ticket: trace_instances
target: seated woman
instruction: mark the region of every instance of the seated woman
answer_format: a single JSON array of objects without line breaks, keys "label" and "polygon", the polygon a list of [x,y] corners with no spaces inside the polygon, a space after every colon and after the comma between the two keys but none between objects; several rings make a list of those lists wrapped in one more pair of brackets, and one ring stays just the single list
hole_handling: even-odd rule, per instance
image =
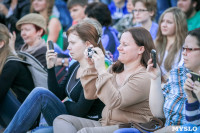
[{"label": "seated woman", "polygon": [[[99,39],[98,30],[102,28],[97,28],[90,24],[86,22],[81,23],[70,27],[67,33],[68,37],[69,44],[68,48],[70,52],[72,58],[78,61],[72,65],[69,69],[68,73],[62,83],[58,85],[55,74],[54,69],[55,64],[57,55],[53,50],[48,50],[46,55],[48,72],[48,84],[49,90],[42,88],[35,88],[30,94],[21,106],[19,110],[11,122],[6,129],[4,133],[19,132],[25,132],[29,130],[29,129],[35,121],[39,114],[42,113],[45,119],[49,126],[53,126],[53,120],[58,116],[62,114],[68,114],[89,119],[96,120],[100,119],[102,110],[104,105],[98,98],[91,100],[85,99],[84,93],[81,81],[80,82],[80,77],[83,73],[84,68],[89,64],[84,56],[84,52],[87,47],[92,44],[94,48],[95,47],[99,47],[104,51],[101,41],[97,43]],[[68,100],[61,101],[67,97],[68,97]]]},{"label": "seated woman", "polygon": [[36,58],[45,68],[47,67],[46,62],[45,55],[47,50],[45,41],[41,38],[45,33],[46,31],[46,21],[42,15],[34,13],[29,13],[31,14],[26,15],[19,20],[16,25],[17,29],[21,31],[21,35],[23,39],[25,44],[22,46],[21,50],[30,54]]},{"label": "seated woman", "polygon": [[119,55],[118,61],[110,67],[108,71],[106,69],[104,63],[104,55],[102,50],[98,48],[92,48],[97,53],[94,53],[91,59],[89,57],[88,60],[90,65],[84,69],[84,71],[81,77],[81,82],[83,86],[84,90],[84,94],[87,99],[94,99],[98,98],[105,104],[105,108],[103,109],[101,121],[95,121],[73,116],[69,115],[62,115],[58,117],[54,120],[53,127],[55,133],[61,133],[67,132],[74,133],[78,132],[91,133],[111,133],[119,128],[117,124],[131,122],[131,121],[143,123],[149,121],[152,116],[149,106],[149,100],[150,80],[146,71],[147,62],[150,58],[150,52],[154,47],[155,49],[152,38],[150,34],[146,29],[139,27],[126,30],[122,35],[120,42],[121,42],[120,46],[118,47]]},{"label": "seated woman", "polygon": [[[11,56],[15,56],[15,58],[19,58],[18,56],[14,54],[9,46],[9,42],[11,41],[13,36],[9,36],[12,34],[9,35],[9,32],[6,26],[2,24],[0,24],[0,124],[4,127],[6,127],[12,119],[15,114],[22,103],[34,87],[33,79],[32,78],[31,74],[26,66],[22,63],[18,61],[10,60],[8,62],[7,58]],[[11,89],[13,92],[9,91]],[[13,93],[14,91],[15,95]]]},{"label": "seated woman", "polygon": [[[184,90],[186,94],[187,98],[186,102],[185,103],[186,116],[187,124],[183,125],[183,127],[191,127],[189,128],[193,130],[193,133],[199,133],[200,131],[200,84],[199,80],[192,80],[192,76],[189,72],[187,75],[187,78],[184,85]],[[197,30],[191,31],[190,30],[189,35],[187,38],[188,43],[194,42],[194,41],[198,42],[198,46],[196,45],[192,46],[192,48],[196,48],[200,50],[200,29],[195,29]],[[200,74],[200,69],[196,70],[197,75],[198,74]],[[184,46],[186,49],[187,52],[187,48],[189,48],[190,47],[186,47],[188,45]],[[177,133],[182,133],[178,131]],[[200,52],[200,51],[196,51],[196,52]]]},{"label": "seated woman", "polygon": [[180,11],[182,10],[176,7],[175,7],[167,9],[160,17],[158,32],[157,37],[155,41],[155,45],[157,52],[160,66],[162,74],[162,80],[164,84],[167,80],[169,75],[170,70],[178,66],[182,66],[183,65],[182,48],[185,38],[187,34],[187,23],[186,18],[184,12]]},{"label": "seated woman", "polygon": [[[157,68],[153,68],[152,60],[150,59],[148,63],[148,67],[147,70],[151,77],[151,78],[150,101],[149,99],[151,111],[155,117],[161,117],[166,118],[165,126],[167,126],[164,128],[159,130],[159,132],[164,132],[166,131],[171,133],[172,131],[172,126],[181,125],[188,123],[188,121],[186,116],[187,110],[187,106],[185,109],[184,105],[188,106],[187,103],[187,98],[192,96],[191,94],[191,90],[193,90],[193,87],[191,79],[187,79],[187,78],[186,74],[192,71],[192,72],[199,73],[200,69],[200,62],[199,58],[200,54],[200,29],[196,29],[194,30],[189,32],[185,40],[185,43],[183,47],[183,51],[182,53],[184,61],[184,66],[179,67],[172,70],[171,69],[169,79],[168,81],[162,89],[161,88],[161,72],[158,65],[157,64]],[[188,99],[188,102],[192,103],[196,101],[198,99],[191,98],[193,99]],[[193,92],[197,94],[198,90]],[[187,89],[186,86],[190,86]],[[187,91],[184,91],[184,87],[185,89]],[[190,81],[186,81],[186,79],[188,80]]]}]

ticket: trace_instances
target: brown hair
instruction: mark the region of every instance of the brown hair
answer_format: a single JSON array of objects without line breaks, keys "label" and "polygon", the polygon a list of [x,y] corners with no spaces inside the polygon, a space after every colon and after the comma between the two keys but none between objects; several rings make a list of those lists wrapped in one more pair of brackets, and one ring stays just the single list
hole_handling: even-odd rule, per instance
[{"label": "brown hair", "polygon": [[87,41],[88,41],[95,47],[99,47],[101,50],[102,48],[102,50],[105,56],[105,51],[104,49],[101,40],[98,44],[98,41],[100,37],[100,36],[97,31],[97,30],[93,25],[86,22],[83,22],[79,23],[70,27],[67,32],[68,33],[66,33],[68,37],[70,33],[77,33],[78,35],[81,39],[82,40],[86,42]]},{"label": "brown hair", "polygon": [[[143,52],[142,57],[140,63],[142,65],[146,67],[147,69],[147,63],[150,58],[150,53],[152,49],[155,49],[154,43],[150,34],[149,31],[144,28],[140,27],[134,27],[129,29],[128,29],[124,32],[128,32],[131,33],[132,37],[135,41],[138,47],[139,46],[144,46],[145,51]],[[112,67],[113,72],[117,73],[121,73],[124,69],[124,64],[119,61],[117,61]]]},{"label": "brown hair", "polygon": [[167,41],[167,37],[163,35],[162,34],[161,29],[161,25],[163,18],[166,13],[171,13],[173,14],[173,18],[176,26],[175,29],[175,39],[173,43],[171,48],[170,48],[167,56],[164,63],[164,66],[167,71],[170,71],[176,55],[177,53],[182,47],[184,43],[185,38],[187,34],[187,24],[185,15],[180,9],[176,7],[174,7],[167,9],[161,16],[159,22],[159,26],[157,34],[157,37],[155,41],[155,45],[157,50],[157,52],[159,56],[159,64],[162,64],[164,56],[166,49]]},{"label": "brown hair", "polygon": [[10,37],[8,29],[6,26],[0,23],[0,42],[4,42],[4,46],[1,48],[0,49],[0,75],[4,66],[4,64],[8,56],[12,54],[11,50],[9,46],[9,39]]},{"label": "brown hair", "polygon": [[133,2],[132,0],[134,7],[137,2],[142,2],[149,12],[153,12],[154,13],[152,17],[151,16],[151,20],[154,20],[156,13],[157,9],[157,5],[156,0],[134,0]]}]

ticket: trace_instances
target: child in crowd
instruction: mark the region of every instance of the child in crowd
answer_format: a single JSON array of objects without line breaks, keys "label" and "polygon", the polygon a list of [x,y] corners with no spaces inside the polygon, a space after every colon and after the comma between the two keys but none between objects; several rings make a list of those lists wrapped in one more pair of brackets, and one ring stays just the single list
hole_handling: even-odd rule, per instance
[{"label": "child in crowd", "polygon": [[135,20],[137,24],[136,27],[140,27],[140,26],[144,28],[150,32],[153,39],[154,41],[155,39],[157,34],[158,28],[158,24],[154,22],[153,22],[156,12],[156,1],[154,0],[134,0],[134,9],[133,11]]},{"label": "child in crowd", "polygon": [[67,5],[68,9],[70,12],[70,14],[73,20],[72,25],[76,24],[81,20],[85,18],[85,13],[84,13],[86,6],[87,8],[88,0],[68,0]]}]

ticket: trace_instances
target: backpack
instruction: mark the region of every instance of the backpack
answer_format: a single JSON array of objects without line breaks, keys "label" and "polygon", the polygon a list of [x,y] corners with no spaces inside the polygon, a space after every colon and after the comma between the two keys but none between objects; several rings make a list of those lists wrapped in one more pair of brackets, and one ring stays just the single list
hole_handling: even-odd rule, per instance
[{"label": "backpack", "polygon": [[31,73],[32,77],[35,87],[41,87],[48,88],[47,81],[47,74],[48,76],[46,68],[34,57],[28,53],[21,51],[17,53],[19,57],[13,56],[8,56],[5,63],[7,63],[7,62],[12,60],[21,62],[21,63],[25,64]]}]

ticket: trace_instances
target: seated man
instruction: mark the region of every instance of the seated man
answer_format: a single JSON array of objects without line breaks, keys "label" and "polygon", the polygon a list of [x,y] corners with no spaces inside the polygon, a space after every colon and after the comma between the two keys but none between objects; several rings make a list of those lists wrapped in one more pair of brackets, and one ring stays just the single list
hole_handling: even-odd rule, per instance
[{"label": "seated man", "polygon": [[177,5],[186,15],[187,19],[188,27],[188,31],[194,30],[195,28],[199,28],[200,26],[199,19],[200,21],[200,1],[198,0],[178,0]]}]

